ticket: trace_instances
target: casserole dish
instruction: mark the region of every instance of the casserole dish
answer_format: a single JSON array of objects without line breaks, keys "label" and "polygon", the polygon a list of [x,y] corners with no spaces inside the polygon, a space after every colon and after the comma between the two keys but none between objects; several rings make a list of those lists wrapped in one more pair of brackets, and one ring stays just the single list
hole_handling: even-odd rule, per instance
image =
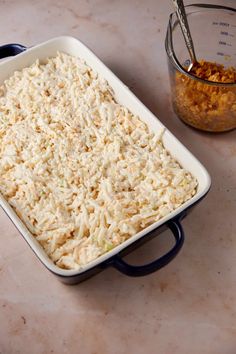
[{"label": "casserole dish", "polygon": [[[198,188],[196,194],[188,201],[183,204],[174,211],[136,234],[118,246],[82,267],[78,270],[68,270],[62,269],[55,265],[46,254],[38,242],[29,231],[10,206],[2,196],[0,196],[0,204],[9,217],[13,222],[34,252],[45,266],[65,283],[77,283],[85,279],[108,266],[113,266],[124,274],[132,276],[142,276],[153,272],[159,269],[168,263],[177,255],[183,244],[184,238],[184,234],[180,221],[192,207],[204,197],[210,188],[210,178],[206,170],[201,164],[169,131],[165,129],[162,139],[164,145],[174,158],[196,178],[198,182]],[[81,58],[100,75],[107,80],[113,90],[116,101],[126,107],[134,114],[138,115],[149,127],[154,132],[158,132],[165,128],[162,124],[131,92],[89,49],[76,39],[71,37],[59,37],[26,50],[24,46],[17,44],[12,44],[6,45],[0,48],[0,58],[17,55],[17,56],[1,63],[0,66],[0,82],[2,82],[15,72],[29,66],[37,59],[44,61],[45,59],[56,55],[57,51],[63,52]],[[130,265],[123,261],[121,257],[129,252],[143,242],[148,240],[162,231],[167,226],[174,235],[175,243],[172,249],[160,258],[148,264],[137,266]]]}]

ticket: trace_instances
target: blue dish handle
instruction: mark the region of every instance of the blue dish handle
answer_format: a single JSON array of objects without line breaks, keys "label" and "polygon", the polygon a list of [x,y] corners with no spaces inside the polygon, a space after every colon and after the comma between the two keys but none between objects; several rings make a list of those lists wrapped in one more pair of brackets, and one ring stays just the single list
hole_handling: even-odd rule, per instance
[{"label": "blue dish handle", "polygon": [[20,44],[12,43],[13,44],[8,44],[1,46],[0,47],[0,59],[11,56],[15,56],[15,55],[19,54],[27,49],[28,48]]},{"label": "blue dish handle", "polygon": [[126,275],[135,277],[148,275],[160,269],[169,263],[178,253],[182,247],[184,242],[184,232],[179,220],[170,220],[167,224],[167,226],[172,232],[175,239],[175,244],[171,250],[156,260],[150,263],[141,266],[137,266],[131,265],[127,263],[117,254],[112,260],[112,266],[122,273]]}]

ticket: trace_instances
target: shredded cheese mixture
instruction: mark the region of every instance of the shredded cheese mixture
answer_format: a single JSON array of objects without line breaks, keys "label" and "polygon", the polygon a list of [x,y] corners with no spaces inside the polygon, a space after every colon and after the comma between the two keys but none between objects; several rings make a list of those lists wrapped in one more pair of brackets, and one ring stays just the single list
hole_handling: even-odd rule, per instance
[{"label": "shredded cheese mixture", "polygon": [[63,53],[58,53],[56,57],[50,58],[41,65],[38,60],[31,66],[15,73],[0,87],[0,191],[44,249],[48,255],[59,267],[67,269],[77,269],[95,259],[177,208],[196,193],[197,181],[171,157],[162,144],[161,133],[155,134],[149,130],[148,126],[126,108],[116,102],[111,87],[83,61]]},{"label": "shredded cheese mixture", "polygon": [[195,80],[181,73],[176,72],[175,83],[172,88],[174,96],[174,108],[178,116],[186,123],[198,129],[214,132],[222,132],[236,128],[236,85],[227,87],[225,86],[218,87],[220,86],[209,85],[208,81],[219,83],[231,84],[236,83],[236,68],[230,67],[226,69],[223,65],[203,60],[200,60],[191,70],[192,75],[207,81],[203,83]]}]

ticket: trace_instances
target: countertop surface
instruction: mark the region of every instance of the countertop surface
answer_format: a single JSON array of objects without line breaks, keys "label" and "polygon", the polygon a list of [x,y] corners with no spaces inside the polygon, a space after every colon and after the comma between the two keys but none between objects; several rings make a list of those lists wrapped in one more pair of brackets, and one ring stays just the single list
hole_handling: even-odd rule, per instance
[{"label": "countertop surface", "polygon": [[[236,354],[236,156],[236,131],[215,135],[201,133],[191,129],[180,122],[172,111],[164,41],[168,17],[172,11],[171,0],[117,1],[102,0],[86,1],[45,1],[10,0],[0,2],[1,19],[0,24],[1,44],[16,42],[30,46],[60,35],[71,35],[81,40],[94,51],[141,100],[207,168],[212,178],[212,188],[208,195],[183,222],[186,235],[184,247],[174,261],[158,272],[142,278],[128,277],[111,268],[76,286],[66,286],[61,283],[43,267],[4,213],[0,211],[1,234],[0,239],[0,354],[66,353],[95,354],[200,354]],[[141,264],[156,257],[169,243],[170,234],[166,232],[129,255],[126,259],[134,264]],[[235,1],[218,1],[213,2],[235,7]]]}]

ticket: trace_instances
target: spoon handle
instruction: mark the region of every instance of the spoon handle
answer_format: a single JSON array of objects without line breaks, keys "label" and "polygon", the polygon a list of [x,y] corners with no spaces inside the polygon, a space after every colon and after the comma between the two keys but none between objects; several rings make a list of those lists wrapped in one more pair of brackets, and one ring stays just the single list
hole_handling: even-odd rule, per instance
[{"label": "spoon handle", "polygon": [[188,23],[187,17],[184,6],[183,1],[184,0],[172,0],[174,5],[176,9],[176,12],[184,38],[187,48],[189,52],[192,63],[196,63],[197,61],[194,48],[193,42],[190,31]]}]

